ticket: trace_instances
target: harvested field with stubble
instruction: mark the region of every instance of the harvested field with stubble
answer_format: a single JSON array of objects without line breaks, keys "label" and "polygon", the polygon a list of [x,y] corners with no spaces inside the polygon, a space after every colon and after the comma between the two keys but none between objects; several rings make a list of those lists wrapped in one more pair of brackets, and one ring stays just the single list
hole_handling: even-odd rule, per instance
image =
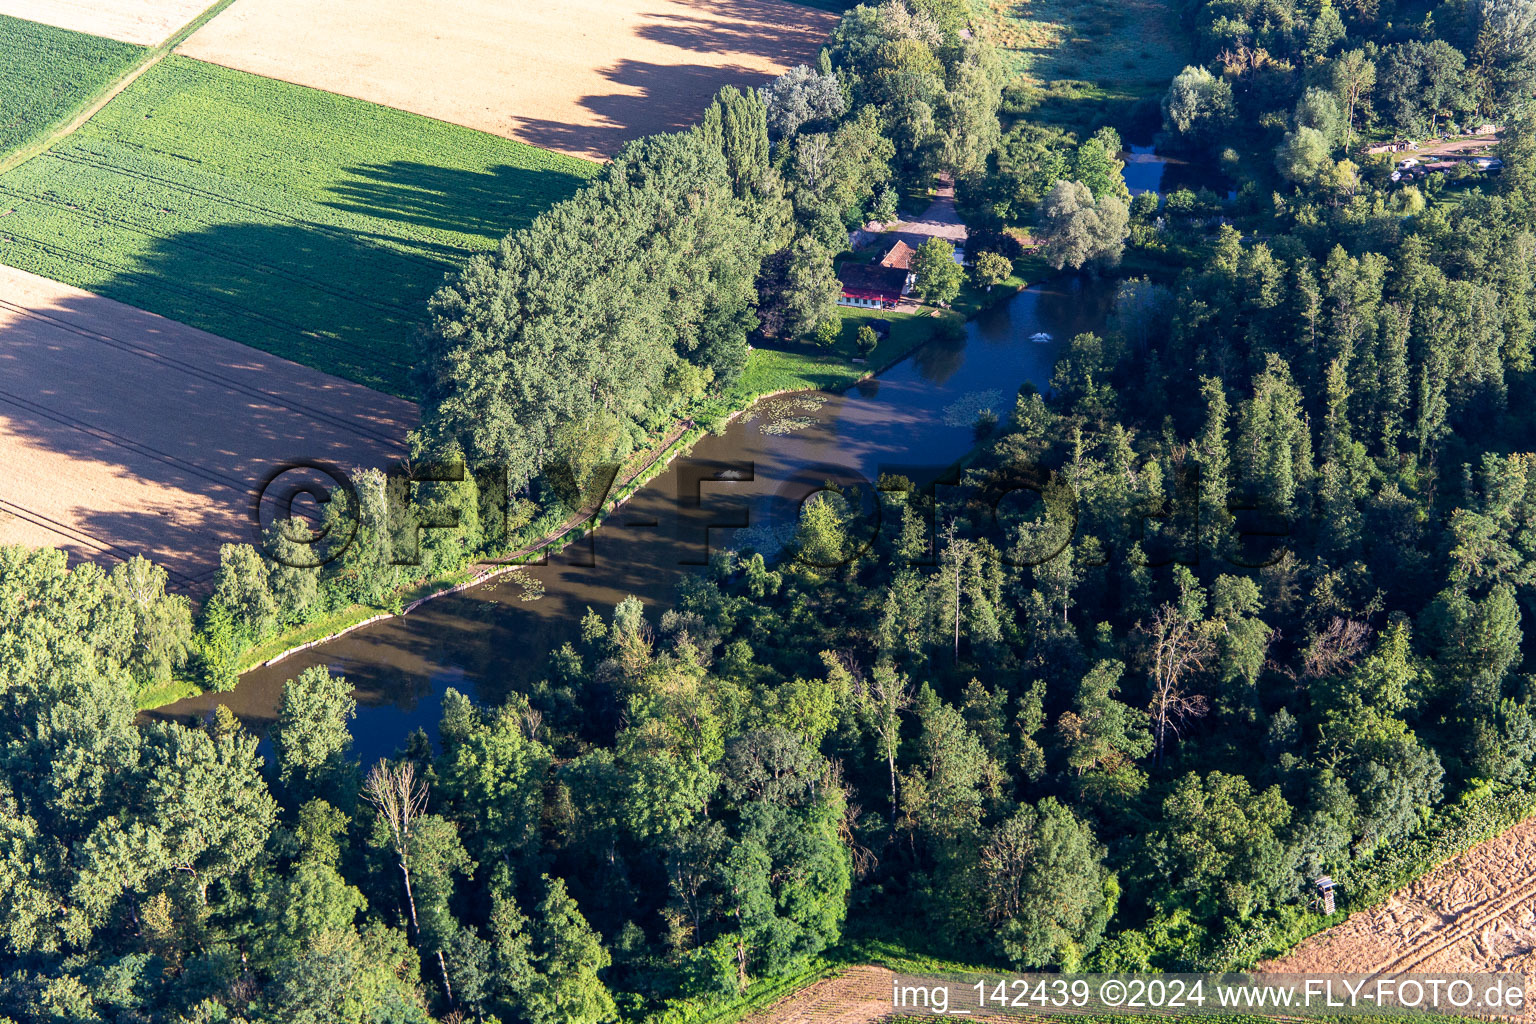
[{"label": "harvested field with stubble", "polygon": [[1479,844],[1397,892],[1382,903],[1351,915],[1342,923],[1307,940],[1284,957],[1259,964],[1258,970],[1278,973],[1536,972],[1536,819],[1528,819],[1499,836]]},{"label": "harvested field with stubble", "polygon": [[893,1012],[891,986],[895,973],[886,968],[872,965],[859,965],[832,977],[821,980],[746,1018],[743,1024],[870,1024],[891,1019]]},{"label": "harvested field with stubble", "polygon": [[[0,266],[0,514],[0,542],[62,547],[74,558],[108,564],[139,553],[166,566],[175,588],[199,594],[209,584],[221,543],[258,541],[250,512],[262,481],[278,467],[318,459],[341,467],[386,466],[405,452],[404,435],[418,421],[415,405],[95,295]],[[316,474],[283,477],[283,483],[322,482]]]},{"label": "harvested field with stubble", "polygon": [[692,124],[721,85],[756,86],[798,63],[811,62],[837,18],[833,13],[779,0],[466,0],[238,0],[183,43],[178,52],[201,60],[388,105],[572,155],[596,159],[610,157],[629,139]]},{"label": "harvested field with stubble", "polygon": [[151,46],[161,43],[212,4],[215,0],[0,0],[0,13],[49,25],[129,43]]}]

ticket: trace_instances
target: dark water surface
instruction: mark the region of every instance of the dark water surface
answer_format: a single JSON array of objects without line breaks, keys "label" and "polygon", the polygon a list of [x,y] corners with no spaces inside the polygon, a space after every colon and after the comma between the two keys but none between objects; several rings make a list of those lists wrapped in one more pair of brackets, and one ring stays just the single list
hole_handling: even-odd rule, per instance
[{"label": "dark water surface", "polygon": [[[816,392],[765,400],[731,423],[724,434],[706,437],[634,497],[591,536],[529,571],[546,586],[543,599],[525,603],[517,583],[495,582],[430,602],[408,616],[389,619],[244,675],[231,693],[199,695],[155,712],[170,717],[203,715],[223,703],[258,731],[274,718],[283,683],[307,667],[324,663],[356,687],[355,751],[365,763],[390,753],[417,726],[435,734],[443,692],[451,686],[490,704],[545,673],[549,653],[574,635],[588,606],[605,616],[628,594],[639,596],[654,616],[671,604],[677,582],[707,561],[707,549],[740,544],[746,531],[759,550],[791,529],[800,499],[826,479],[875,482],[881,472],[930,467],[930,475],[971,448],[977,411],[986,408],[1005,420],[1023,382],[1045,389],[1060,347],[1076,333],[1103,329],[1115,283],[1062,277],[1050,284],[1026,290],[968,324],[965,336],[953,342],[934,341],[879,377],[838,396]],[[1048,344],[1029,340],[1041,330],[1054,336]]]},{"label": "dark water surface", "polygon": [[1166,158],[1155,155],[1153,145],[1131,145],[1128,152],[1122,154],[1125,164],[1121,175],[1133,196],[1148,191],[1161,192],[1163,177],[1169,162]]}]

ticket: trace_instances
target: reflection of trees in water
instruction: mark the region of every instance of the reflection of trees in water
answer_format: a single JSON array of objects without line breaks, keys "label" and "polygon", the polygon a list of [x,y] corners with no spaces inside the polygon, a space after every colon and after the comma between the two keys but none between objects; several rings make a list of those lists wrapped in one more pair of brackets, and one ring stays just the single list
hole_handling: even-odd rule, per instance
[{"label": "reflection of trees in water", "polygon": [[1036,319],[1042,327],[1064,341],[1076,334],[1091,331],[1100,331],[1111,309],[1117,282],[1084,274],[1060,278],[1040,290],[1036,312]]},{"label": "reflection of trees in water", "polygon": [[914,358],[917,370],[924,381],[941,386],[957,372],[964,362],[964,351],[968,338],[967,332],[961,331],[954,335],[942,333],[917,350]]},{"label": "reflection of trees in water", "polygon": [[980,338],[990,344],[999,346],[1011,344],[1015,340],[1013,332],[1014,315],[1016,307],[1026,304],[1032,304],[1034,300],[1034,293],[1021,293],[1012,300],[999,303],[982,311],[974,321],[974,329]]},{"label": "reflection of trees in water", "polygon": [[1179,161],[1169,160],[1166,165],[1158,190],[1163,196],[1180,189],[1198,190],[1202,188],[1209,189],[1224,197],[1232,187],[1230,180],[1222,173],[1218,165],[1211,161]]}]

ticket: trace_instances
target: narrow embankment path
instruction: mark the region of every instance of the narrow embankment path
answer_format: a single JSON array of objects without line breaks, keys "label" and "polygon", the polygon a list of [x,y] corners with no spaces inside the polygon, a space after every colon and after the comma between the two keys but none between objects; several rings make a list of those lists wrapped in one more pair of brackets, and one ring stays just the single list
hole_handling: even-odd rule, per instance
[{"label": "narrow embankment path", "polygon": [[231,4],[235,0],[217,0],[195,17],[158,44],[146,50],[141,60],[108,85],[72,118],[40,139],[20,148],[0,161],[0,175],[8,172],[49,149],[77,130],[148,70],[158,63],[199,28]]}]

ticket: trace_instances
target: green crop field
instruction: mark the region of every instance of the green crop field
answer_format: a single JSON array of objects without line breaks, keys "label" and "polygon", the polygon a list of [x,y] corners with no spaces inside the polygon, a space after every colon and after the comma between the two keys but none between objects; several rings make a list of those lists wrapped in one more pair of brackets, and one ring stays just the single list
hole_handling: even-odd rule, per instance
[{"label": "green crop field", "polygon": [[579,188],[598,166],[462,127],[360,101],[173,56],[156,65],[73,134],[0,178],[0,262],[87,289],[374,387],[410,397],[416,332],[425,319],[425,301],[448,271]]},{"label": "green crop field", "polygon": [[88,104],[104,88],[132,67],[144,51],[142,47],[0,15],[0,122],[0,159],[63,123]]}]

